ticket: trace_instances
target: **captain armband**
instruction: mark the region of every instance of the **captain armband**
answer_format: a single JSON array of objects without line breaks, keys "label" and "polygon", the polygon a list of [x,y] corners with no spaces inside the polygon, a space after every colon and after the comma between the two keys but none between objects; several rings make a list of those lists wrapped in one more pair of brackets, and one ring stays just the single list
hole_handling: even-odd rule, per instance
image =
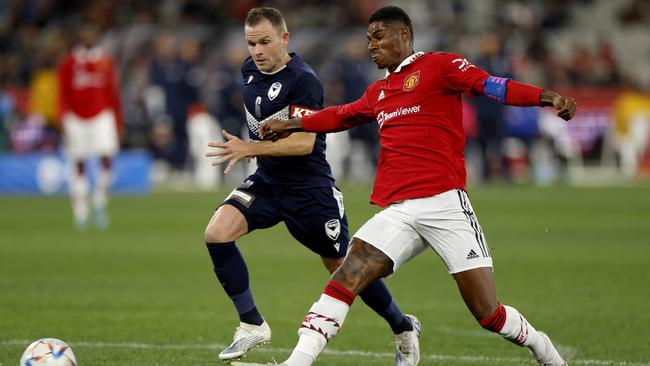
[{"label": "captain armband", "polygon": [[484,91],[484,95],[500,103],[505,104],[506,99],[507,82],[511,79],[493,76],[489,76],[483,83]]}]

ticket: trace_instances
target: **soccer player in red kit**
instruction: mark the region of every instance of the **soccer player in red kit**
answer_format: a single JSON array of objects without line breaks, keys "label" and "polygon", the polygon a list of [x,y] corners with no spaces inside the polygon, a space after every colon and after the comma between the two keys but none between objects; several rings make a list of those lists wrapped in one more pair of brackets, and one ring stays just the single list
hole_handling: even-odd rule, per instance
[{"label": "soccer player in red kit", "polygon": [[103,229],[109,224],[106,209],[111,181],[111,159],[119,150],[118,131],[122,116],[116,80],[116,68],[113,59],[96,45],[99,34],[97,26],[91,23],[83,23],[79,31],[80,44],[71,51],[61,62],[58,69],[59,97],[59,114],[63,129],[66,154],[75,166],[69,181],[69,188],[74,218],[77,228],[84,229],[87,225],[90,213],[90,190],[86,172],[87,168],[86,163],[90,158],[101,157],[101,169],[95,180],[94,190],[92,194],[92,208],[96,226]]},{"label": "soccer player in red kit", "polygon": [[376,121],[379,125],[381,149],[371,202],[385,208],[360,228],[352,240],[350,249],[342,265],[332,276],[321,297],[311,308],[301,325],[298,343],[291,355],[282,365],[295,366],[311,365],[330,339],[338,332],[355,297],[370,281],[390,275],[429,246],[441,257],[455,280],[464,301],[481,326],[520,346],[527,347],[539,365],[552,366],[566,365],[546,334],[536,330],[515,308],[498,303],[493,278],[492,258],[481,228],[467,196],[461,95],[485,95],[500,103],[521,106],[551,106],[558,110],[558,116],[566,120],[571,119],[577,110],[573,99],[550,91],[488,74],[458,54],[437,52],[431,53],[414,52],[412,26],[408,16],[401,8],[390,6],[378,10],[370,16],[368,23],[368,47],[372,59],[380,69],[387,69],[386,77],[369,86],[361,98],[349,104],[331,107],[302,118],[286,121],[270,120],[262,128],[262,134],[273,140],[295,131],[333,132]]}]

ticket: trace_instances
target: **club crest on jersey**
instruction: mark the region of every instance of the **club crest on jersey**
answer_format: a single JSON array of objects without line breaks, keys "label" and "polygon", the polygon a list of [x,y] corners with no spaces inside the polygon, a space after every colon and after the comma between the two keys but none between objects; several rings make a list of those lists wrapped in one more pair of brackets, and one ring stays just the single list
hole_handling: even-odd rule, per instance
[{"label": "club crest on jersey", "polygon": [[274,100],[279,94],[282,87],[282,84],[279,82],[274,82],[271,86],[268,91],[268,96],[269,100]]},{"label": "club crest on jersey", "polygon": [[419,84],[420,73],[419,69],[418,71],[411,74],[406,77],[404,83],[403,90],[407,91],[411,91],[412,90]]},{"label": "club crest on jersey", "polygon": [[311,109],[299,106],[293,106],[293,104],[290,108],[290,118],[301,118],[305,116],[310,115],[316,112],[316,111]]},{"label": "club crest on jersey", "polygon": [[326,234],[331,240],[335,240],[339,237],[341,229],[340,222],[338,219],[331,219],[325,223],[325,230]]}]

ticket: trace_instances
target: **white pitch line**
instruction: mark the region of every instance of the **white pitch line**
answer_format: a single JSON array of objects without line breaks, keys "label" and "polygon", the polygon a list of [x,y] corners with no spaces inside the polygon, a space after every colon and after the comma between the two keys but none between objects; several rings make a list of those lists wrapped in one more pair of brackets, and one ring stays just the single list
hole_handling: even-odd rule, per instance
[{"label": "white pitch line", "polygon": [[[226,347],[226,345],[220,344],[158,344],[136,343],[116,343],[110,342],[70,341],[69,344],[75,347],[95,347],[129,349],[165,349],[172,350],[195,349],[201,349],[220,350]],[[532,360],[528,358],[506,358],[483,356],[467,356],[434,354],[422,355],[423,360],[438,361],[448,360],[455,361],[464,361],[476,363],[489,362],[528,364],[532,364]],[[589,359],[571,359],[570,363],[575,365],[612,366],[650,366],[650,362],[635,362],[611,360]],[[345,350],[325,349],[323,353],[333,356],[353,356],[373,358],[393,358],[395,353],[383,352],[372,352],[356,350]],[[290,353],[292,349],[284,348],[280,348],[262,347],[264,348],[256,348],[255,351],[265,353]],[[32,342],[28,340],[0,340],[0,345],[21,345],[26,346]]]}]

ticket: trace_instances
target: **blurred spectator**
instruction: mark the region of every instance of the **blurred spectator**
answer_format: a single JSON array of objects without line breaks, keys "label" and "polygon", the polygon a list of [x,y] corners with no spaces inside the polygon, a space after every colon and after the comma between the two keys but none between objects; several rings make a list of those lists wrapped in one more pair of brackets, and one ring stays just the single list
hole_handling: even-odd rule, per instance
[{"label": "blurred spectator", "polygon": [[163,99],[161,104],[159,100],[155,105],[163,105],[164,109],[151,111],[154,124],[171,122],[172,137],[168,145],[156,150],[157,155],[167,161],[174,169],[181,170],[185,167],[188,151],[187,117],[190,106],[199,102],[198,87],[193,70],[199,48],[198,41],[193,39],[184,40],[183,53],[179,52],[179,41],[174,35],[168,32],[164,32],[155,39],[155,56],[150,65],[150,80],[153,88],[148,91],[150,97]]},{"label": "blurred spectator", "polygon": [[[504,137],[504,105],[493,101],[486,97],[471,98],[477,114],[478,128],[477,141],[480,151],[482,164],[481,175],[483,181],[488,182],[506,171],[506,167],[503,163],[503,156],[502,145]],[[482,35],[480,44],[481,48],[480,55],[473,60],[476,65],[491,74],[503,77],[510,77],[510,66],[508,61],[502,53],[501,39],[497,33],[487,32]]]},{"label": "blurred spectator", "polygon": [[622,9],[619,15],[619,20],[623,26],[643,25],[647,26],[650,25],[650,2],[646,0],[632,0]]},{"label": "blurred spectator", "polygon": [[594,61],[592,55],[586,47],[576,44],[573,49],[573,54],[569,66],[567,67],[569,79],[572,85],[584,86],[592,83],[595,81],[594,68]]},{"label": "blurred spectator", "polygon": [[245,125],[246,118],[244,109],[243,92],[243,82],[240,70],[242,64],[247,55],[245,45],[241,44],[238,44],[229,46],[224,54],[218,62],[215,62],[216,68],[213,72],[210,83],[210,94],[216,95],[217,99],[214,112],[217,116],[223,129],[235,136],[242,138],[243,134],[247,134],[247,129]]},{"label": "blurred spectator", "polygon": [[614,133],[614,142],[620,161],[622,172],[628,177],[633,177],[637,172],[641,160],[647,150],[650,137],[650,96],[646,93],[642,93],[639,87],[635,87],[633,83],[629,82],[625,90],[615,102],[614,111],[615,118]]},{"label": "blurred spectator", "polygon": [[[327,141],[330,146],[327,153],[328,159],[332,165],[333,171],[337,179],[359,179],[359,172],[363,177],[372,176],[377,165],[379,152],[378,129],[377,123],[357,126],[342,133],[329,136]],[[351,38],[345,44],[343,54],[335,58],[332,63],[326,66],[320,76],[325,80],[325,92],[328,97],[327,104],[343,104],[352,102],[360,98],[371,81],[369,77],[375,66],[368,59],[365,43],[357,38]]]},{"label": "blurred spectator", "polygon": [[541,25],[544,28],[549,28],[551,29],[560,28],[566,25],[568,19],[570,14],[570,2],[563,0],[547,0],[543,2],[545,8],[544,17],[543,17]]},{"label": "blurred spectator", "polygon": [[594,72],[597,85],[598,84],[608,86],[620,84],[619,66],[613,50],[609,42],[601,40],[598,47],[594,65]]}]

